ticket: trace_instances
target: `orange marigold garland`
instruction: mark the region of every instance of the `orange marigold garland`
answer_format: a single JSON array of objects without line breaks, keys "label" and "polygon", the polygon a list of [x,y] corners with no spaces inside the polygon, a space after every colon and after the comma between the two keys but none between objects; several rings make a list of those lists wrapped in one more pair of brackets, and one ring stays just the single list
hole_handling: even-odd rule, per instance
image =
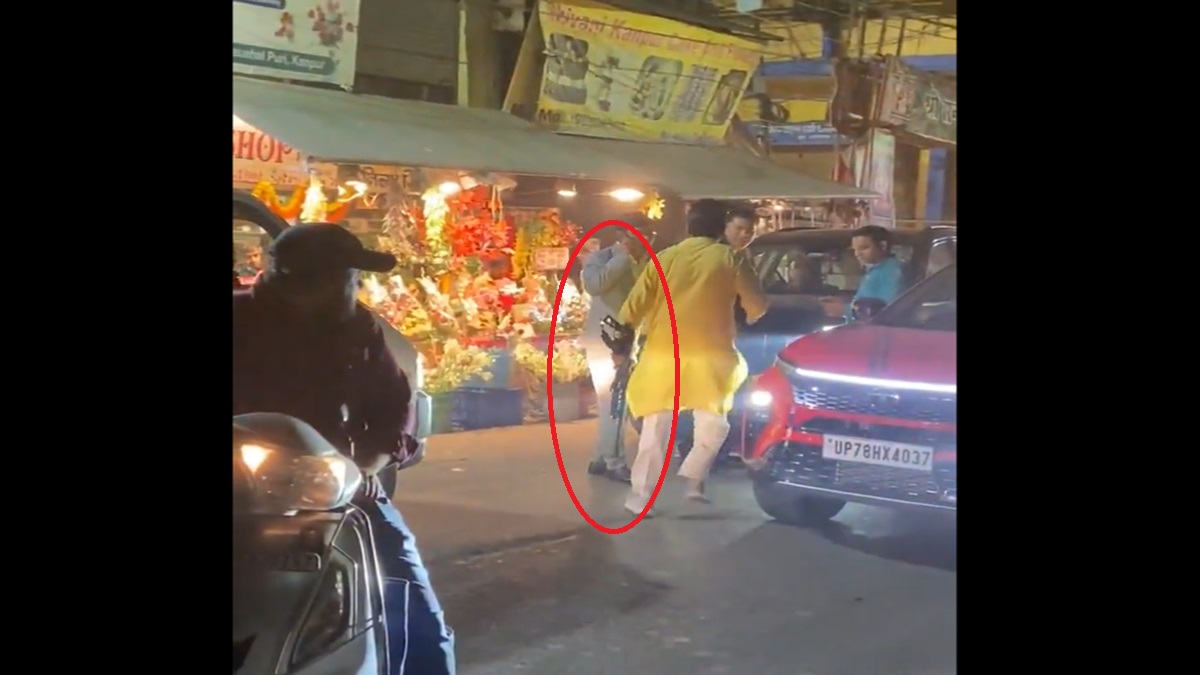
[{"label": "orange marigold garland", "polygon": [[305,198],[306,186],[297,187],[285,203],[280,202],[274,186],[268,181],[264,180],[256,184],[252,191],[252,196],[263,202],[272,213],[286,220],[294,219],[299,215]]}]

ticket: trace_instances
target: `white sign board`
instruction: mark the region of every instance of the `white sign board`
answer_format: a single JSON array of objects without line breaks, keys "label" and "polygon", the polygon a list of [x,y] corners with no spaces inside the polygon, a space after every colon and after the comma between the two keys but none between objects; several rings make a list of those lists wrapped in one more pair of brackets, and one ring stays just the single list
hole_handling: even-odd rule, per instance
[{"label": "white sign board", "polygon": [[233,0],[233,72],[301,81],[321,82],[349,87],[353,84],[359,24],[359,0]]},{"label": "white sign board", "polygon": [[566,247],[537,247],[532,250],[533,256],[533,266],[538,271],[553,271],[565,269],[570,257],[570,249]]}]

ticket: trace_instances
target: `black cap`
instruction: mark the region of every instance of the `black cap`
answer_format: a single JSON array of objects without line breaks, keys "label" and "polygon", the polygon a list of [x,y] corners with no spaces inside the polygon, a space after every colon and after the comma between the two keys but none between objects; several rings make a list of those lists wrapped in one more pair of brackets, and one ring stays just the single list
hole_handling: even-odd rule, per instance
[{"label": "black cap", "polygon": [[366,249],[357,237],[339,225],[326,223],[295,225],[284,230],[272,243],[269,249],[274,268],[281,273],[331,272],[335,271],[358,270],[373,272],[387,272],[395,267],[397,261],[394,255]]}]

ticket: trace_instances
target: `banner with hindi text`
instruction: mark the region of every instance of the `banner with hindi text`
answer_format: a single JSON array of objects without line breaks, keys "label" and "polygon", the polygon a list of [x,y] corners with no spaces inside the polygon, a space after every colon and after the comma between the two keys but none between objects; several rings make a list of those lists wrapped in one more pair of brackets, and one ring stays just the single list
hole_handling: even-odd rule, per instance
[{"label": "banner with hindi text", "polygon": [[761,47],[752,42],[667,19],[601,7],[543,0],[539,3],[538,16],[546,53],[535,121],[563,133],[618,139],[717,144],[723,143],[731,119],[759,63]]}]

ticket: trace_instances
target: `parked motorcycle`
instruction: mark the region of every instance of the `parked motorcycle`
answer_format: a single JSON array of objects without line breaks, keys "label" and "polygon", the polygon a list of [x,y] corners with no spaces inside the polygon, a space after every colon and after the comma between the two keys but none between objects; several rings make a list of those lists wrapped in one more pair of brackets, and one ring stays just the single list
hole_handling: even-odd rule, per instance
[{"label": "parked motorcycle", "polygon": [[404,672],[404,663],[389,663],[389,654],[405,654],[404,648],[389,650],[389,639],[407,640],[408,586],[403,580],[386,580],[380,566],[371,526],[365,514],[350,503],[363,478],[356,465],[307,424],[295,418],[275,413],[255,413],[233,417],[234,490],[233,671],[235,675],[354,673],[361,675],[398,675]]}]

